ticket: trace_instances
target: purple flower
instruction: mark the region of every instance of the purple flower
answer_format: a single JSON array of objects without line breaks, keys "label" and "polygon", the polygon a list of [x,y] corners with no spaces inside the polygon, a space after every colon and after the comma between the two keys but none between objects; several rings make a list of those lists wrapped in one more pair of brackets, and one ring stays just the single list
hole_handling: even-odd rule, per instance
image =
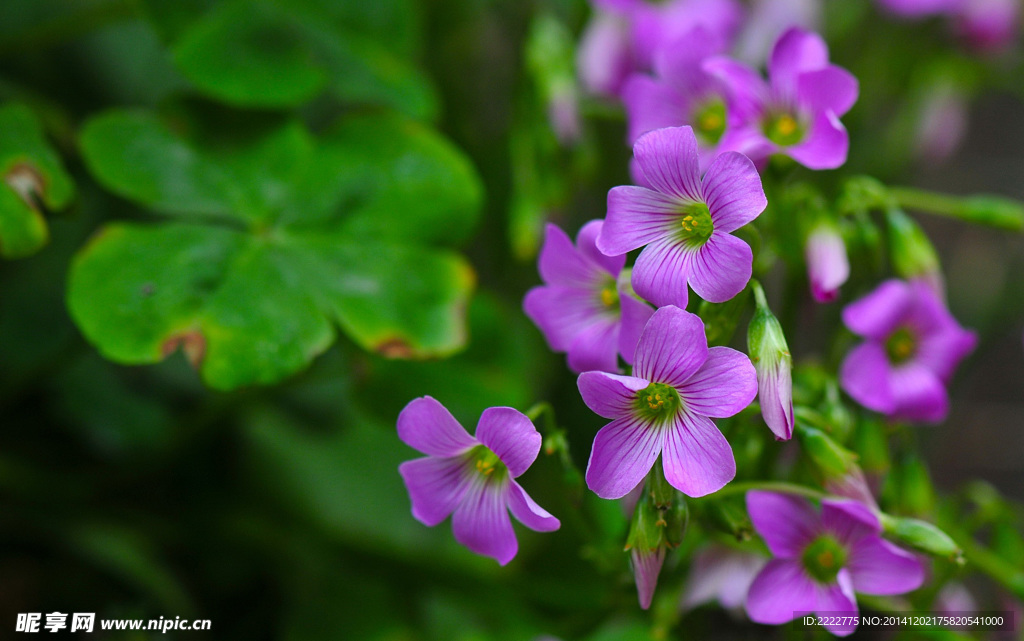
[{"label": "purple flower", "polygon": [[[862,504],[846,499],[823,499],[820,514],[806,499],[770,492],[752,491],[747,494],[747,507],[753,524],[775,558],[768,562],[751,584],[746,603],[747,614],[755,622],[778,625],[810,612],[856,615],[858,611],[854,591],[875,595],[901,594],[918,588],[924,580],[924,567],[914,555],[881,538],[881,526],[876,515]],[[855,625],[825,625],[836,636],[845,636],[853,632]]]},{"label": "purple flower", "polygon": [[706,168],[714,158],[718,144],[726,130],[728,111],[720,82],[701,67],[704,59],[722,52],[723,43],[704,27],[696,27],[676,41],[656,52],[654,62],[655,77],[637,73],[630,77],[623,88],[622,95],[628,118],[628,135],[631,145],[643,134],[659,128],[690,125],[696,134],[699,148],[701,167]]},{"label": "purple flower", "polygon": [[792,438],[795,420],[792,399],[792,358],[780,323],[768,308],[761,289],[756,285],[755,292],[757,308],[748,328],[748,349],[757,374],[758,396],[764,421],[775,435],[776,440],[788,440]]},{"label": "purple flower", "polygon": [[690,609],[715,600],[726,610],[735,610],[743,607],[751,582],[768,561],[765,557],[713,542],[695,555],[685,587],[682,602],[683,608]]},{"label": "purple flower", "polygon": [[586,473],[587,486],[602,498],[621,498],[631,491],[651,469],[660,455],[666,481],[688,496],[697,497],[717,491],[735,476],[735,461],[730,445],[709,417],[722,418],[732,416],[750,404],[757,392],[756,375],[748,357],[725,346],[708,349],[702,321],[697,316],[673,306],[666,306],[654,313],[644,330],[637,347],[633,377],[588,371],[579,376],[578,385],[584,402],[596,413],[612,421],[596,434]]},{"label": "purple flower", "polygon": [[829,63],[827,45],[819,35],[792,27],[780,37],[773,48],[768,66],[770,83],[766,83],[759,74],[748,66],[726,57],[716,57],[705,61],[705,69],[723,80],[731,93],[729,134],[722,139],[721,148],[739,150],[759,162],[775,152],[785,154],[811,169],[831,169],[841,166],[847,158],[848,135],[839,118],[853,106],[858,96],[858,81],[846,70]]},{"label": "purple flower", "polygon": [[929,15],[953,12],[962,2],[962,0],[878,0],[881,5],[886,9],[895,14],[908,17],[921,17]]},{"label": "purple flower", "polygon": [[837,299],[840,286],[845,283],[849,276],[850,268],[844,241],[838,230],[826,223],[816,227],[807,238],[805,248],[805,256],[812,295],[817,302],[824,303],[832,302]]},{"label": "purple flower", "polygon": [[577,53],[577,68],[582,86],[592,94],[607,96],[617,96],[620,92],[623,84],[635,67],[630,41],[629,22],[623,16],[604,11],[597,11],[582,34]]},{"label": "purple flower", "polygon": [[633,295],[627,282],[618,282],[627,256],[606,256],[596,249],[595,241],[602,229],[602,220],[588,222],[580,231],[575,248],[567,235],[555,225],[547,225],[545,243],[540,254],[539,270],[546,285],[530,289],[524,300],[524,311],[542,331],[553,350],[568,353],[568,366],[576,372],[595,370],[618,372],[617,353],[631,364],[639,336],[654,310]]},{"label": "purple flower", "polygon": [[664,560],[666,552],[666,547],[659,547],[654,550],[641,550],[634,548],[630,550],[630,560],[638,593],[638,600],[642,609],[646,610],[650,607],[657,584],[658,579]]},{"label": "purple flower", "polygon": [[646,245],[633,267],[632,284],[638,295],[658,306],[671,305],[686,307],[688,283],[700,297],[712,302],[725,302],[742,290],[752,274],[752,253],[750,247],[730,233],[756,218],[767,205],[759,174],[749,159],[736,152],[723,153],[716,158],[701,182],[696,138],[690,126],[655,130],[639,138],[633,147],[636,164],[650,188],[635,186],[614,187],[608,194],[608,209],[604,227],[597,239],[597,249],[608,255],[618,255]]},{"label": "purple flower", "polygon": [[855,333],[868,339],[848,353],[841,367],[841,385],[846,392],[865,407],[899,419],[922,422],[939,422],[948,413],[948,398],[945,386],[959,361],[974,349],[977,336],[959,325],[926,282],[919,280],[907,282],[893,279],[883,283],[873,292],[843,309],[843,322]]},{"label": "purple flower", "polygon": [[508,511],[530,529],[546,532],[559,529],[559,521],[534,502],[514,479],[527,470],[539,453],[542,439],[529,419],[517,410],[506,407],[493,407],[484,411],[477,426],[476,437],[471,436],[437,400],[427,396],[412,400],[400,413],[397,424],[398,435],[406,444],[429,456],[402,463],[399,469],[411,498],[413,516],[427,526],[437,525],[454,512],[452,523],[455,539],[476,553],[494,558],[503,566],[517,554],[518,546]]},{"label": "purple flower", "polygon": [[750,13],[742,31],[738,36],[735,51],[738,59],[754,66],[760,66],[765,62],[773,45],[782,33],[793,26],[815,31],[821,22],[822,4],[821,0],[754,0]]},{"label": "purple flower", "polygon": [[632,15],[633,27],[632,35],[635,54],[639,69],[650,68],[658,51],[668,46],[680,44],[680,37],[700,27],[721,43],[722,51],[731,44],[743,21],[743,7],[735,0],[671,0],[659,3],[641,1],[637,2]]},{"label": "purple flower", "polygon": [[955,29],[971,45],[979,49],[990,50],[1000,48],[1012,42],[1017,32],[1020,15],[1020,0],[962,0],[954,18]]}]

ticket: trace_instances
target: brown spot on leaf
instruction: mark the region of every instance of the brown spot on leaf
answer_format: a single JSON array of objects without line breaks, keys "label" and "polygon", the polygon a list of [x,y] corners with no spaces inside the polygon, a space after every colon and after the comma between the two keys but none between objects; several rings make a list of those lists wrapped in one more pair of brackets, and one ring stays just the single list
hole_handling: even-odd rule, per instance
[{"label": "brown spot on leaf", "polygon": [[409,359],[414,358],[416,354],[412,347],[403,339],[396,337],[392,337],[381,342],[376,345],[376,351],[383,356],[387,358],[402,359]]},{"label": "brown spot on leaf", "polygon": [[41,210],[39,199],[45,192],[46,183],[42,175],[31,164],[20,162],[14,165],[5,173],[3,178],[5,183],[18,194],[22,201],[31,208],[35,210]]},{"label": "brown spot on leaf", "polygon": [[190,330],[175,334],[168,338],[163,344],[161,348],[162,357],[166,357],[174,353],[180,347],[187,359],[194,368],[199,369],[205,356],[206,344],[205,338],[199,330]]}]

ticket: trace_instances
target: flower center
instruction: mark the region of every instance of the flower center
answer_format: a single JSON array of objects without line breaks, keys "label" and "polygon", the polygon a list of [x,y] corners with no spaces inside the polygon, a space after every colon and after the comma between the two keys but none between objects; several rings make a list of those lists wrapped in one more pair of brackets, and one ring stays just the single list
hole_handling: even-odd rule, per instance
[{"label": "flower center", "polygon": [[763,122],[763,132],[768,139],[780,146],[790,146],[798,143],[804,138],[805,128],[789,111],[768,115]]},{"label": "flower center", "polygon": [[823,583],[829,583],[835,580],[836,576],[846,563],[847,559],[847,549],[830,535],[821,535],[809,544],[805,549],[802,556],[802,563],[807,572],[816,580]]},{"label": "flower center", "polygon": [[659,383],[651,383],[645,388],[637,392],[634,404],[639,413],[646,418],[656,422],[661,422],[675,415],[681,406],[682,402],[676,389],[670,385]]},{"label": "flower center", "polygon": [[708,146],[716,145],[724,133],[726,126],[726,105],[721,99],[715,97],[700,105],[695,111],[691,120],[694,124],[694,130],[701,142]]},{"label": "flower center", "polygon": [[476,469],[481,475],[488,478],[497,480],[503,478],[507,473],[507,467],[493,451],[483,445],[478,445],[470,451],[470,457],[473,462]]},{"label": "flower center", "polygon": [[903,327],[898,329],[890,335],[885,344],[886,352],[891,363],[896,364],[901,364],[913,357],[916,352],[917,346],[917,342],[914,334],[909,328]]},{"label": "flower center", "polygon": [[609,286],[602,288],[600,295],[601,301],[604,306],[608,308],[612,308],[617,307],[619,300],[617,289],[613,286]]},{"label": "flower center", "polygon": [[684,240],[693,239],[703,242],[710,238],[714,230],[714,224],[709,211],[708,206],[704,203],[697,202],[683,206],[680,212],[682,216],[680,220],[682,233]]}]

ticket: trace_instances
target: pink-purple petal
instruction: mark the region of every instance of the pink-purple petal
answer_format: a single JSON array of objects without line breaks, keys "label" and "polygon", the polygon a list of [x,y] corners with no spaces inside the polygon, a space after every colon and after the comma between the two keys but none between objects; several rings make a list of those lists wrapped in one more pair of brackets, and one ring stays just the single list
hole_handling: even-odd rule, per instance
[{"label": "pink-purple petal", "polygon": [[918,352],[915,360],[935,373],[943,382],[947,382],[951,377],[958,363],[975,349],[978,340],[976,332],[963,329],[955,325],[919,338]]},{"label": "pink-purple petal", "polygon": [[596,292],[590,290],[557,286],[540,286],[531,289],[524,298],[523,311],[540,329],[552,350],[560,352],[568,351],[576,337],[595,322],[601,313],[601,309]]},{"label": "pink-purple petal", "polygon": [[705,71],[720,80],[727,89],[729,100],[730,119],[736,119],[742,122],[748,122],[761,114],[769,93],[768,87],[761,75],[748,66],[725,56],[717,56],[705,60],[702,65]]},{"label": "pink-purple petal", "polygon": [[665,429],[663,464],[665,477],[669,484],[688,496],[699,497],[713,493],[722,488],[735,477],[736,471],[735,459],[728,441],[713,422],[705,416],[683,411]]},{"label": "pink-purple petal", "polygon": [[806,499],[780,493],[761,491],[749,491],[746,497],[747,510],[755,529],[762,537],[773,555],[783,558],[798,558],[805,547],[821,530],[820,516]]},{"label": "pink-purple petal", "polygon": [[881,531],[881,527],[878,517],[870,507],[856,500],[836,498],[822,500],[821,522],[824,528],[844,544],[851,545],[867,537],[877,536]]},{"label": "pink-purple petal", "polygon": [[502,565],[506,565],[517,553],[518,545],[512,526],[507,507],[508,482],[496,483],[477,480],[471,483],[453,515],[452,526],[455,539],[475,553],[494,558]]},{"label": "pink-purple petal", "polygon": [[665,556],[665,547],[660,547],[653,551],[633,549],[629,552],[638,594],[638,599],[640,607],[645,610],[649,608],[651,604]]},{"label": "pink-purple petal", "polygon": [[452,456],[462,453],[476,445],[477,441],[471,437],[442,404],[429,395],[412,400],[401,412],[397,421],[397,431],[400,439],[408,445],[425,454],[433,456]]},{"label": "pink-purple petal", "polygon": [[773,87],[782,91],[784,95],[791,96],[797,91],[798,76],[805,72],[823,68],[829,64],[827,45],[819,35],[799,28],[791,28],[781,35],[773,48],[768,64],[769,74]]},{"label": "pink-purple petal", "polygon": [[568,364],[570,369],[577,373],[594,370],[613,372],[618,371],[618,338],[619,324],[616,318],[602,318],[580,332],[573,340],[568,350]]},{"label": "pink-purple petal", "polygon": [[865,342],[850,351],[842,363],[840,373],[840,383],[844,391],[865,407],[884,414],[890,414],[896,410],[897,404],[890,382],[888,357],[883,346],[873,342]]},{"label": "pink-purple petal", "polygon": [[702,69],[701,64],[704,60],[719,53],[726,48],[721,41],[720,34],[715,33],[703,26],[698,26],[674,39],[665,46],[655,51],[653,66],[656,75],[668,82],[684,94],[696,94],[706,89],[711,82],[710,76]]},{"label": "pink-purple petal", "polygon": [[584,224],[577,235],[576,248],[581,256],[599,266],[613,278],[617,277],[625,265],[626,259],[626,254],[609,256],[600,251],[597,247],[597,241],[604,224],[604,220],[592,220]]},{"label": "pink-purple petal", "polygon": [[646,380],[638,377],[617,375],[599,371],[591,371],[580,374],[577,383],[583,400],[588,407],[597,414],[605,418],[614,419],[631,414],[637,391],[644,389],[650,383]]},{"label": "pink-purple petal", "polygon": [[623,88],[622,97],[628,120],[628,139],[631,143],[647,132],[666,127],[674,127],[686,124],[689,101],[674,88],[660,80],[643,74],[635,74],[629,78]]},{"label": "pink-purple petal", "polygon": [[851,73],[841,67],[830,65],[824,68],[799,74],[798,83],[798,91],[802,102],[813,111],[830,110],[837,116],[842,116],[853,106],[857,99],[859,91],[858,81]]},{"label": "pink-purple petal", "polygon": [[758,396],[763,418],[775,436],[777,440],[788,440],[792,438],[795,423],[792,399],[792,375],[790,362],[781,358],[774,369],[765,367],[759,370],[757,378]]},{"label": "pink-purple petal", "polygon": [[753,256],[751,248],[741,239],[726,233],[720,233],[716,231],[704,244],[694,248],[689,248],[685,256],[685,263],[689,284],[698,295],[706,301],[718,303],[728,301],[741,292],[751,278]]},{"label": "pink-purple petal", "polygon": [[616,499],[625,496],[647,475],[662,450],[665,432],[644,419],[627,416],[615,420],[599,430],[594,440],[585,476],[588,487],[601,498]]},{"label": "pink-purple petal", "polygon": [[900,324],[907,315],[913,304],[912,290],[906,282],[894,279],[884,282],[870,293],[845,307],[842,313],[842,318],[846,326],[853,332],[862,336],[884,341]]},{"label": "pink-purple petal", "polygon": [[527,470],[539,454],[542,438],[529,418],[524,414],[510,407],[490,407],[482,413],[476,429],[476,438],[498,456],[508,469],[512,478],[518,477]]},{"label": "pink-purple petal", "polygon": [[618,341],[618,349],[624,360],[630,365],[634,364],[636,348],[643,330],[655,310],[648,304],[636,298],[624,288],[619,288],[621,318]]},{"label": "pink-purple petal", "polygon": [[703,324],[699,317],[676,307],[668,306],[655,311],[640,337],[633,374],[651,382],[664,383],[677,387],[683,385],[706,361],[708,354],[707,341]]},{"label": "pink-purple petal", "polygon": [[852,546],[847,565],[857,592],[875,595],[891,595],[902,594],[916,589],[924,583],[925,573],[924,566],[916,556],[879,537],[865,537]]},{"label": "pink-purple petal", "polygon": [[671,305],[683,308],[687,305],[688,293],[687,283],[689,275],[686,264],[689,250],[683,242],[670,238],[664,238],[652,242],[641,252],[634,265],[630,282],[637,294],[659,307]]},{"label": "pink-purple petal", "polygon": [[514,479],[510,484],[507,499],[509,509],[514,517],[527,527],[537,532],[548,532],[557,530],[560,526],[560,521],[538,505]]},{"label": "pink-purple petal", "polygon": [[751,620],[758,623],[777,625],[793,620],[800,614],[807,614],[815,611],[818,603],[815,583],[806,574],[798,561],[789,559],[773,559],[767,563],[751,584],[746,601],[746,611]]},{"label": "pink-purple petal", "polygon": [[739,152],[726,152],[719,155],[709,167],[703,180],[704,192],[716,233],[730,233],[755,219],[768,206],[759,173],[749,158]]},{"label": "pink-purple petal", "polygon": [[697,142],[692,129],[688,126],[664,128],[649,132],[638,138],[633,147],[634,155],[647,181],[659,192],[672,196],[685,202],[704,202],[700,179],[700,173]]},{"label": "pink-purple petal", "polygon": [[847,131],[836,115],[830,111],[821,111],[816,113],[805,140],[796,145],[785,149],[785,153],[804,166],[815,170],[834,169],[843,165],[846,161],[848,153],[849,139]]},{"label": "pink-purple petal", "polygon": [[707,358],[704,363],[679,389],[684,404],[689,410],[708,417],[721,418],[730,417],[741,411],[751,403],[756,396],[758,388],[756,372],[747,355],[727,347],[713,347],[708,350]]},{"label": "pink-purple petal", "polygon": [[937,423],[943,420],[948,413],[949,407],[948,395],[942,382],[936,374],[919,363],[910,362],[893,368],[889,377],[895,408],[892,414],[896,417],[915,422]]},{"label": "pink-purple petal", "polygon": [[462,457],[441,458],[437,457],[427,457],[404,462],[399,465],[399,471],[411,499],[413,517],[428,526],[434,526],[440,523],[452,513],[461,501],[470,483],[469,470],[467,460]]},{"label": "pink-purple petal", "polygon": [[849,278],[850,268],[845,243],[837,230],[827,226],[820,226],[809,235],[805,247],[805,255],[812,294],[817,302],[833,302],[838,296],[838,290]]},{"label": "pink-purple petal", "polygon": [[672,197],[644,187],[632,186],[617,186],[609,191],[607,199],[607,215],[602,229],[596,243],[599,250],[608,255],[621,255],[662,238],[678,226],[680,203]]},{"label": "pink-purple petal", "polygon": [[601,272],[596,265],[579,253],[567,234],[556,225],[547,224],[545,234],[545,241],[539,257],[538,268],[543,281],[548,285],[579,288],[590,287],[601,278]]},{"label": "pink-purple petal", "polygon": [[846,617],[856,617],[859,612],[854,593],[854,585],[848,571],[844,568],[837,574],[835,583],[827,584],[817,584],[816,589],[816,613],[826,616],[825,628],[834,635],[842,637],[850,635],[856,628],[856,621]]}]

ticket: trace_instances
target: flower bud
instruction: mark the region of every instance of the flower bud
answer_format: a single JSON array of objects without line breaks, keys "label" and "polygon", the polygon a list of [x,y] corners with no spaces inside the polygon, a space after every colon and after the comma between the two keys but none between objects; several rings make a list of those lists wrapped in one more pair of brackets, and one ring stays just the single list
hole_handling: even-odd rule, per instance
[{"label": "flower bud", "polygon": [[959,563],[963,563],[963,552],[951,537],[932,523],[913,518],[897,517],[883,514],[880,518],[884,533],[893,540],[923,552]]},{"label": "flower bud", "polygon": [[888,225],[891,260],[895,271],[900,276],[909,279],[915,278],[924,280],[939,297],[944,299],[944,286],[937,253],[927,236],[917,223],[898,208],[892,207],[885,212]]},{"label": "flower bud", "polygon": [[759,402],[764,419],[779,441],[792,439],[794,423],[792,396],[792,359],[780,323],[769,309],[760,285],[755,283],[754,287],[757,309],[748,327],[748,351],[757,374]]},{"label": "flower bud", "polygon": [[808,235],[805,245],[805,254],[811,291],[815,300],[822,303],[833,302],[838,296],[840,286],[846,282],[851,272],[845,244],[837,227],[827,222],[821,222]]},{"label": "flower bud", "polygon": [[648,477],[641,496],[635,508],[625,549],[629,551],[640,604],[643,609],[649,609],[667,549],[678,547],[682,540],[688,519],[686,503],[682,495],[665,481],[659,461]]}]

